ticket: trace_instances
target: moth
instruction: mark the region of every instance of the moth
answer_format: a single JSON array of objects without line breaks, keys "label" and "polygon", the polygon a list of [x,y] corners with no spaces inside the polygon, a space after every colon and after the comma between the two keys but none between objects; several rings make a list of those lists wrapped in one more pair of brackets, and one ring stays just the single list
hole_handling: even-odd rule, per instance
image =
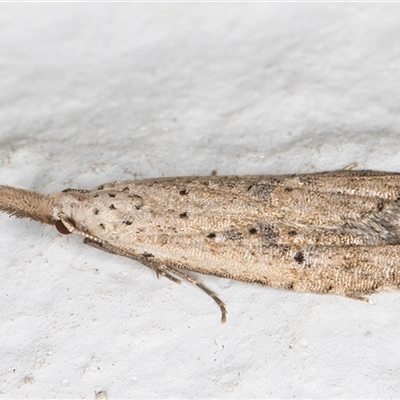
[{"label": "moth", "polygon": [[91,190],[66,189],[62,192],[47,195],[8,186],[0,186],[0,210],[18,218],[25,218],[53,225],[63,234],[75,233],[84,237],[84,243],[104,251],[136,260],[153,270],[158,274],[178,283],[183,279],[195,284],[213,298],[220,308],[224,323],[227,313],[226,306],[213,291],[209,289],[197,278],[187,273],[189,271],[295,291],[323,294],[336,294],[367,301],[366,296],[379,291],[394,291],[400,288],[400,174],[390,172],[341,170],[323,173],[284,175],[181,177],[148,179],[133,181],[119,181],[101,185]]}]

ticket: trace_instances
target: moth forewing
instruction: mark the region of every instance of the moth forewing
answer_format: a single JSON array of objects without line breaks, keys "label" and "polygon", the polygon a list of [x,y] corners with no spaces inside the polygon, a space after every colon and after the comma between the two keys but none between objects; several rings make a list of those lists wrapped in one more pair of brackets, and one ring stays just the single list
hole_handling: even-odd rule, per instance
[{"label": "moth forewing", "polygon": [[339,294],[354,298],[384,290],[398,290],[400,283],[399,265],[400,223],[400,174],[387,172],[343,170],[315,174],[287,175],[185,177],[163,178],[107,183],[88,191],[71,189],[47,196],[6,186],[0,186],[0,210],[9,214],[55,225],[61,233],[74,232],[86,237],[85,242],[99,249],[137,260],[155,271],[159,275],[177,281],[184,279],[199,286],[217,302],[225,320],[226,310],[222,301],[196,278],[183,271],[190,271],[303,292]]}]

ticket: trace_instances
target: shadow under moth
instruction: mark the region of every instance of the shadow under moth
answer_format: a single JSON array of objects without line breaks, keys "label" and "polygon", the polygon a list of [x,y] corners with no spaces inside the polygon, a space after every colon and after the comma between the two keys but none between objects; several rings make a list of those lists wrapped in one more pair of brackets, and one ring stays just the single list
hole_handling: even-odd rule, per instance
[{"label": "shadow under moth", "polygon": [[26,218],[53,225],[62,233],[76,233],[85,237],[83,242],[104,251],[136,260],[155,271],[158,276],[164,276],[177,283],[184,279],[198,286],[214,299],[221,309],[223,323],[226,319],[227,310],[224,303],[197,278],[185,272],[189,271],[290,290],[322,294],[336,294],[367,301],[364,296],[380,291],[392,291],[400,289],[400,174],[388,172],[341,170],[329,172],[293,175],[225,176],[156,178],[134,181],[119,181],[98,186],[91,190],[66,189],[62,192],[47,195],[8,186],[0,186],[0,210],[18,218]]}]

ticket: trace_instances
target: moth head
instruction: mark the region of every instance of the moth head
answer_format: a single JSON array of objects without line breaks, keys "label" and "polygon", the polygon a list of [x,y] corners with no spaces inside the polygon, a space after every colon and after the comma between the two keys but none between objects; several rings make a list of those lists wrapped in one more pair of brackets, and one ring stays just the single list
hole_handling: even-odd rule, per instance
[{"label": "moth head", "polygon": [[55,228],[62,234],[76,233],[85,235],[86,231],[84,220],[87,219],[88,211],[90,208],[88,196],[82,191],[68,189],[67,192],[57,193],[51,195],[56,199],[53,211],[53,219]]},{"label": "moth head", "polygon": [[70,189],[66,192],[61,193],[57,203],[54,209],[54,223],[57,230],[62,234],[77,233],[83,236],[100,240],[106,240],[112,238],[117,235],[119,230],[129,229],[133,229],[137,215],[140,211],[143,204],[143,199],[139,196],[114,190],[95,190],[86,192]]}]

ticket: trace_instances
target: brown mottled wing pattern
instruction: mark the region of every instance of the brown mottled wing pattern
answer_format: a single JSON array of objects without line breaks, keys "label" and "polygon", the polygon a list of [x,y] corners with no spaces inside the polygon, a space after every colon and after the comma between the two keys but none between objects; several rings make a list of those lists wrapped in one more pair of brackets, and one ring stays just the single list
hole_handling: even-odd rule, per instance
[{"label": "brown mottled wing pattern", "polygon": [[[92,190],[87,195],[91,197],[88,203],[93,208],[91,221],[85,221],[85,229],[91,235],[126,253],[149,257],[160,265],[283,288],[316,293],[334,293],[351,296],[372,293],[378,290],[394,290],[399,283],[399,210],[400,174],[366,171],[338,171],[306,175],[223,177],[194,177],[164,178],[132,182],[115,182]],[[127,201],[133,204],[126,209]]]},{"label": "brown mottled wing pattern", "polygon": [[86,237],[85,242],[100,249],[137,260],[164,276],[174,281],[185,279],[199,286],[219,304],[224,320],[226,312],[224,305],[215,294],[184,270],[299,291],[318,293],[333,293],[358,298],[363,295],[385,290],[398,290],[400,286],[400,175],[396,173],[345,170],[313,174],[272,176],[182,177],[108,183],[89,191],[69,189],[63,192],[47,195],[8,186],[0,186],[0,210],[20,218],[28,218],[56,226],[61,233],[75,232]]}]

